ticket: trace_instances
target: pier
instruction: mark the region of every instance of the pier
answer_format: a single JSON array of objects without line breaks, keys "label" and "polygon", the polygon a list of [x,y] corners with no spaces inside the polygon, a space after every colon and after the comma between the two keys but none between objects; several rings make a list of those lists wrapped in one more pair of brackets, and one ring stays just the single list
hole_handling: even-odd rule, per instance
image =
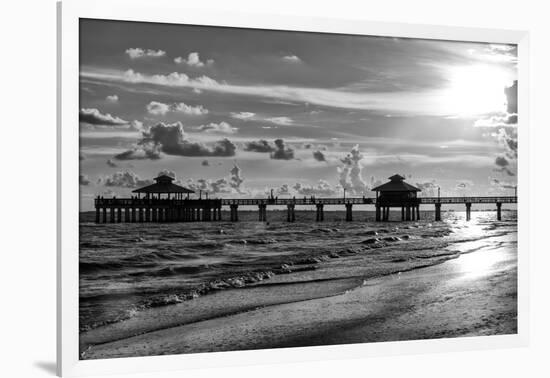
[{"label": "pier", "polygon": [[442,206],[464,204],[466,213],[466,220],[471,220],[472,204],[494,204],[497,220],[502,220],[502,204],[517,204],[517,196],[425,197],[418,197],[417,193],[421,190],[404,182],[403,176],[393,175],[389,182],[373,189],[376,193],[376,197],[358,197],[324,198],[309,197],[297,198],[275,198],[271,196],[267,198],[231,199],[232,198],[216,199],[202,198],[202,192],[198,198],[189,198],[193,191],[172,183],[173,179],[167,176],[160,176],[155,179],[156,183],[133,191],[138,195],[131,198],[106,198],[98,197],[94,200],[96,223],[149,223],[222,221],[222,208],[229,209],[229,221],[239,222],[239,207],[258,207],[258,222],[268,222],[267,207],[286,208],[286,221],[296,222],[296,209],[302,206],[315,207],[316,215],[311,217],[311,221],[324,222],[325,206],[333,205],[340,206],[345,212],[345,221],[353,221],[353,209],[360,207],[363,211],[374,208],[376,221],[389,221],[391,208],[396,209],[400,212],[402,222],[420,220],[420,207],[434,206],[435,214],[435,221],[441,221]]}]

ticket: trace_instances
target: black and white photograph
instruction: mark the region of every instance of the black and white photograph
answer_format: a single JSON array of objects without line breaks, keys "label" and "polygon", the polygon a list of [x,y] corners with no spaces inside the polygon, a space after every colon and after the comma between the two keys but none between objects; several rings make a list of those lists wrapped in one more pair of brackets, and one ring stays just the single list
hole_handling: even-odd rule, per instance
[{"label": "black and white photograph", "polygon": [[518,111],[518,49],[516,44],[245,28],[81,18],[79,24],[79,221],[78,286],[79,359],[86,360],[283,348],[510,335],[518,334],[518,131],[523,116]]}]

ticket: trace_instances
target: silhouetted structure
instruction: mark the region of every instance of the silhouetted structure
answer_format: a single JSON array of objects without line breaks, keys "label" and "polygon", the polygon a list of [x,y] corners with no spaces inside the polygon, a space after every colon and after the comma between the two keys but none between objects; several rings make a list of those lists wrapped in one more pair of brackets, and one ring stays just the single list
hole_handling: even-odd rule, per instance
[{"label": "silhouetted structure", "polygon": [[466,219],[470,221],[472,204],[496,204],[497,219],[501,220],[502,203],[517,203],[517,196],[469,197],[417,197],[419,189],[405,182],[403,176],[395,175],[391,177],[389,182],[372,189],[376,194],[376,198],[356,197],[328,198],[305,197],[301,198],[275,198],[272,193],[266,198],[215,199],[189,198],[194,191],[175,184],[170,176],[162,175],[156,178],[154,184],[134,190],[139,195],[131,198],[107,198],[99,197],[95,198],[96,223],[107,223],[107,217],[111,223],[120,222],[175,222],[222,221],[222,206],[227,206],[230,211],[230,221],[239,221],[238,206],[258,206],[258,221],[267,222],[267,206],[287,206],[287,222],[296,221],[295,211],[296,205],[316,205],[316,221],[320,222],[324,221],[324,205],[344,205],[346,210],[346,221],[353,221],[352,205],[376,205],[376,221],[389,221],[390,207],[400,207],[402,221],[420,219],[420,205],[435,204],[435,221],[441,221],[441,204],[466,204]]},{"label": "silhouetted structure", "polygon": [[389,177],[390,181],[372,189],[376,194],[376,221],[385,221],[389,220],[390,207],[401,207],[401,220],[405,221],[416,220],[420,220],[420,202],[417,197],[417,193],[422,190],[409,184],[404,181],[405,178],[397,174]]},{"label": "silhouetted structure", "polygon": [[182,199],[186,193],[188,200],[190,195],[188,194],[195,193],[193,190],[177,185],[172,182],[175,179],[167,175],[161,175],[153,179],[155,183],[151,185],[141,188],[134,190],[133,193],[139,193],[137,194],[145,193],[147,199],[155,195],[160,199],[162,194],[165,194],[167,199],[170,199],[170,196],[175,199]]}]

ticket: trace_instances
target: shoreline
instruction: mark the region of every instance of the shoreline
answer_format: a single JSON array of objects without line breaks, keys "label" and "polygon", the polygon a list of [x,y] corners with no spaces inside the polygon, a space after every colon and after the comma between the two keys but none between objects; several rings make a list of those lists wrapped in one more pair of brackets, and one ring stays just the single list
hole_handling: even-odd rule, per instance
[{"label": "shoreline", "polygon": [[[502,247],[503,242],[510,244],[510,235],[497,236],[497,247],[482,247],[474,253],[467,253],[470,247],[468,242],[456,247],[460,256],[430,266],[359,282],[352,278],[313,283],[285,282],[275,289],[270,285],[259,285],[244,289],[227,290],[205,296],[203,300],[196,300],[162,310],[154,309],[134,319],[81,335],[82,359],[109,358],[218,351],[325,345],[480,335],[517,333],[517,254],[515,248]],[[150,331],[146,328],[153,322],[169,321],[166,328]],[[302,273],[295,273],[294,280]]]}]

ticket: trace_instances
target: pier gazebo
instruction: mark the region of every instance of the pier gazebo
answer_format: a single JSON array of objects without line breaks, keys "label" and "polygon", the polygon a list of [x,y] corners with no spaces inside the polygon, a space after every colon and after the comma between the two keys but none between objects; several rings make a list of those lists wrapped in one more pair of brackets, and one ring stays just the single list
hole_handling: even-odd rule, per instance
[{"label": "pier gazebo", "polygon": [[158,199],[160,199],[162,194],[166,194],[167,199],[171,199],[171,194],[173,199],[182,200],[185,194],[189,200],[189,194],[196,193],[192,190],[173,183],[174,178],[167,175],[160,175],[154,179],[155,183],[132,191],[132,193],[138,193],[140,196],[143,192],[146,198],[150,198],[156,194]]},{"label": "pier gazebo", "polygon": [[416,194],[422,190],[404,181],[405,177],[396,174],[388,178],[391,181],[371,189],[376,192],[376,221],[385,221],[389,220],[389,212],[391,207],[401,207],[401,220],[420,220],[419,208],[420,202]]}]

